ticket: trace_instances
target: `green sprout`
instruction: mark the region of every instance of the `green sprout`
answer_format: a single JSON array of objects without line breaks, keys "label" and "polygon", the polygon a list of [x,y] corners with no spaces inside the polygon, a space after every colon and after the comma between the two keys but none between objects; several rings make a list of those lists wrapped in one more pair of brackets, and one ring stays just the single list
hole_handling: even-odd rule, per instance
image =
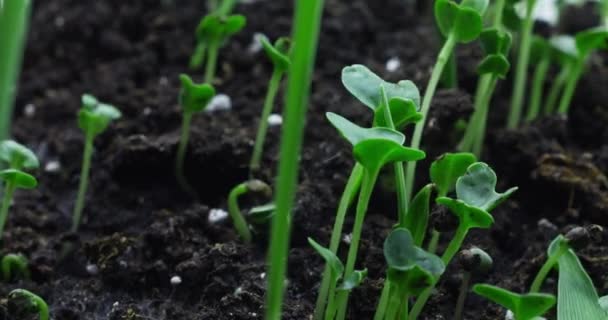
[{"label": "green sprout", "polygon": [[179,96],[179,103],[182,108],[183,113],[180,140],[177,152],[176,161],[176,178],[182,189],[193,195],[195,194],[193,188],[189,185],[184,173],[184,169],[185,157],[190,135],[190,129],[192,118],[194,114],[202,111],[206,108],[216,92],[213,86],[209,84],[195,84],[189,76],[184,74],[180,74],[180,80],[182,85]]},{"label": "green sprout", "polygon": [[556,61],[560,64],[561,68],[560,72],[555,78],[549,91],[544,106],[544,112],[546,115],[550,115],[554,113],[561,93],[563,93],[566,82],[573,72],[573,68],[577,61],[578,55],[574,38],[570,36],[560,35],[552,37],[549,41],[549,44]]},{"label": "green sprout", "polygon": [[246,22],[246,18],[241,15],[227,15],[219,13],[212,13],[202,18],[196,30],[196,38],[197,44],[190,61],[190,67],[193,69],[198,69],[206,62],[204,82],[210,84],[214,81],[217,64],[218,52],[221,46],[228,38],[242,30],[245,26]]},{"label": "green sprout", "polygon": [[402,228],[397,228],[390,233],[384,243],[384,255],[388,265],[387,278],[385,282],[385,291],[387,287],[389,294],[384,294],[379,302],[374,319],[384,319],[389,320],[402,319],[406,319],[408,314],[408,302],[409,298],[419,295],[426,289],[432,286],[437,278],[444,272],[445,266],[441,259],[435,255],[427,252],[415,245],[414,239],[408,229]]},{"label": "green sprout", "polygon": [[33,170],[39,168],[39,161],[33,152],[26,147],[12,140],[5,140],[0,143],[0,160],[6,164],[9,168],[0,171],[0,180],[5,181],[4,190],[0,211],[0,236],[1,238],[8,216],[9,209],[12,201],[14,192],[18,189],[31,189],[37,187],[37,179],[22,170]]},{"label": "green sprout", "polygon": [[510,48],[512,39],[509,33],[496,28],[490,28],[484,30],[480,35],[480,40],[484,51],[486,55],[479,65],[477,71],[480,75],[475,98],[474,112],[470,119],[469,124],[459,148],[464,151],[472,151],[477,157],[481,157],[482,148],[485,136],[486,126],[490,102],[497,83],[499,79],[504,79],[510,68],[510,64],[507,58]]},{"label": "green sprout", "polygon": [[76,202],[73,213],[72,227],[72,231],[77,231],[79,227],[85,203],[85,198],[87,189],[94,146],[94,139],[106,130],[111,122],[121,117],[121,112],[115,107],[111,105],[99,102],[94,96],[85,93],[82,97],[82,106],[78,114],[78,125],[85,135],[85,141],[78,193]]},{"label": "green sprout", "polygon": [[48,305],[42,298],[35,294],[31,292],[24,289],[15,289],[8,294],[9,300],[24,306],[26,310],[30,312],[39,314],[39,320],[50,320]]},{"label": "green sprout", "polygon": [[[517,187],[509,189],[503,193],[499,193],[495,191],[497,179],[496,175],[492,169],[486,164],[481,162],[476,162],[468,167],[466,174],[457,179],[456,186],[456,199],[445,197],[438,197],[436,202],[447,207],[459,220],[459,224],[454,236],[448,245],[441,258],[445,265],[448,265],[461,246],[469,230],[475,228],[480,228],[487,229],[493,224],[494,220],[492,216],[489,212],[502,202],[512,195],[517,189]],[[416,301],[411,313],[410,319],[416,319],[430,296],[433,288],[429,288],[424,291]]]},{"label": "green sprout", "polygon": [[274,103],[282,78],[289,68],[290,62],[289,53],[291,48],[291,44],[289,38],[280,38],[272,45],[264,35],[260,40],[267,56],[271,61],[273,65],[273,70],[265,99],[262,113],[259,124],[250,165],[250,169],[251,173],[259,171],[265,139],[267,134],[268,126],[268,118],[272,110]]},{"label": "green sprout", "polygon": [[523,107],[523,103],[527,79],[527,73],[531,50],[533,26],[534,26],[533,12],[536,5],[537,0],[525,0],[525,17],[522,22],[519,34],[520,34],[520,44],[517,59],[517,67],[515,73],[511,105],[508,117],[507,126],[510,130],[516,128],[519,124]]},{"label": "green sprout", "polygon": [[[460,3],[450,0],[437,0],[434,5],[436,21],[441,32],[446,38],[446,40],[439,54],[424,95],[421,108],[422,120],[416,124],[410,147],[414,149],[419,149],[426,120],[437,85],[444,68],[457,43],[467,43],[477,39],[482,31],[483,25],[483,16],[488,6],[488,0],[465,0]],[[415,179],[416,167],[416,162],[411,162],[407,164],[406,177],[406,183],[405,188],[407,195],[406,199],[410,199]]]},{"label": "green sprout", "polygon": [[0,141],[8,138],[10,134],[10,129],[19,71],[20,70],[23,57],[23,50],[28,28],[31,4],[31,0],[22,0],[20,1],[3,1],[0,7],[0,39],[2,39],[2,48],[0,48],[0,82]]},{"label": "green sprout", "polygon": [[25,279],[30,279],[30,272],[28,266],[28,261],[26,257],[20,254],[6,254],[2,259],[0,265],[2,273],[2,277],[5,281],[9,281],[20,276]]},{"label": "green sprout", "polygon": [[463,320],[463,315],[464,307],[467,295],[469,291],[470,282],[473,275],[482,275],[489,272],[493,264],[493,260],[490,255],[480,248],[474,247],[473,248],[460,251],[460,263],[464,270],[463,276],[455,310],[455,320]]},{"label": "green sprout", "polygon": [[538,293],[518,294],[495,286],[484,284],[477,284],[472,288],[475,293],[503,306],[512,312],[515,320],[532,320],[537,319],[554,306],[556,302],[556,297],[550,294]]},{"label": "green sprout", "polygon": [[296,1],[292,37],[295,44],[292,55],[292,61],[289,71],[290,76],[288,80],[283,118],[285,122],[282,127],[280,153],[275,198],[276,208],[272,223],[268,263],[269,267],[265,317],[266,320],[279,320],[281,316],[290,234],[290,216],[297,187],[299,160],[311,83],[317,48],[324,2],[323,0]]},{"label": "green sprout", "polygon": [[233,188],[230,193],[228,199],[228,211],[239,236],[247,243],[251,243],[252,239],[252,236],[246,221],[242,214],[238,204],[238,198],[243,195],[249,193],[261,193],[268,197],[270,197],[272,193],[272,189],[265,183],[259,180],[252,180],[242,183]]},{"label": "green sprout", "polygon": [[542,97],[545,81],[553,56],[552,52],[553,52],[550,42],[540,36],[533,36],[531,54],[532,65],[536,65],[533,77],[531,93],[530,95],[528,109],[525,119],[525,121],[530,122],[536,119],[540,113],[542,101]]}]

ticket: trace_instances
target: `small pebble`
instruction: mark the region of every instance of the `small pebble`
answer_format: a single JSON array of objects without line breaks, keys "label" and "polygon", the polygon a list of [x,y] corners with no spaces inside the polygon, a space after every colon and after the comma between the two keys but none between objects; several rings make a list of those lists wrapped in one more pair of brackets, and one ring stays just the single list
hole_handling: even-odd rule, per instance
[{"label": "small pebble", "polygon": [[150,107],[146,107],[145,109],[144,107],[143,114],[144,116],[148,116],[152,113],[152,109]]},{"label": "small pebble", "polygon": [[548,232],[556,232],[558,231],[558,227],[547,219],[545,218],[543,218],[539,220],[537,224],[538,228],[545,233]]},{"label": "small pebble", "polygon": [[86,271],[91,275],[97,275],[99,273],[99,269],[97,265],[95,264],[88,264],[86,267]]},{"label": "small pebble", "polygon": [[212,224],[219,222],[227,218],[228,214],[228,212],[222,209],[214,208],[209,211],[208,221]]},{"label": "small pebble", "polygon": [[163,76],[162,75],[159,79],[159,85],[163,86],[167,86],[169,85],[169,81],[167,77]]},{"label": "small pebble", "polygon": [[507,310],[506,314],[505,315],[505,320],[514,320],[514,315],[512,311],[511,310]]},{"label": "small pebble", "polygon": [[54,173],[58,172],[61,168],[61,164],[59,161],[55,160],[50,160],[52,161],[47,162],[44,169],[45,171],[50,173]]},{"label": "small pebble", "polygon": [[393,72],[397,71],[400,67],[401,66],[401,62],[399,58],[395,57],[391,57],[386,63],[385,67],[388,72]]},{"label": "small pebble", "polygon": [[271,114],[268,118],[267,120],[269,125],[272,126],[278,126],[282,124],[283,120],[281,115],[279,114]]},{"label": "small pebble", "polygon": [[30,118],[34,116],[35,116],[36,110],[36,106],[33,104],[27,104],[24,108],[24,114],[25,116]]},{"label": "small pebble", "polygon": [[214,97],[213,98],[209,104],[209,106],[204,110],[207,112],[212,112],[222,110],[230,110],[231,108],[231,98],[228,96],[224,94],[219,94]]},{"label": "small pebble", "polygon": [[345,236],[344,234],[342,241],[346,244],[350,244],[352,239],[352,234],[346,234]]},{"label": "small pebble", "polygon": [[233,295],[235,296],[239,296],[243,291],[242,287],[237,287],[234,292]]},{"label": "small pebble", "polygon": [[263,279],[265,279],[266,275],[267,274],[263,272],[263,273],[260,274],[260,278]]},{"label": "small pebble", "polygon": [[254,54],[257,53],[263,49],[263,47],[260,40],[263,35],[264,34],[258,33],[257,32],[253,34],[252,40],[247,50],[250,54]]},{"label": "small pebble", "polygon": [[57,16],[54,20],[54,23],[56,27],[60,28],[64,26],[65,22],[65,18],[61,16]]},{"label": "small pebble", "polygon": [[182,283],[182,279],[181,277],[176,275],[177,276],[173,276],[170,280],[171,285],[176,286]]}]

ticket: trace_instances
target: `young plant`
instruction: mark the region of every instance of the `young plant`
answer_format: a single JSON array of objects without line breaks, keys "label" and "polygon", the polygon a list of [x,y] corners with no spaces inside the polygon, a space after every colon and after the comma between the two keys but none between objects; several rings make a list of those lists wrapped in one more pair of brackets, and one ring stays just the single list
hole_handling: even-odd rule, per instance
[{"label": "young plant", "polygon": [[49,320],[50,318],[48,305],[42,298],[35,294],[31,292],[24,289],[15,289],[9,293],[8,297],[10,301],[17,304],[22,306],[26,310],[33,312],[37,312],[39,315],[39,320]]},{"label": "young plant", "polygon": [[76,202],[73,213],[72,227],[71,230],[76,233],[80,225],[82,213],[85,203],[86,194],[90,172],[91,161],[93,153],[95,137],[104,132],[112,121],[121,118],[121,113],[118,109],[111,105],[99,102],[94,96],[85,93],[82,97],[82,106],[78,114],[78,125],[85,135],[85,141],[78,193]]},{"label": "young plant", "polygon": [[258,180],[252,180],[242,183],[233,188],[230,193],[228,199],[228,211],[237,232],[242,239],[247,243],[251,243],[252,239],[252,236],[245,218],[242,214],[238,204],[238,198],[243,195],[249,193],[261,193],[268,197],[272,196],[272,190],[265,182]]},{"label": "young plant", "polygon": [[272,110],[277,93],[282,79],[289,67],[290,63],[289,52],[292,44],[288,38],[280,38],[272,45],[267,38],[263,36],[260,40],[267,56],[273,64],[273,70],[265,99],[262,113],[259,124],[250,165],[250,172],[253,173],[258,171],[260,167],[265,139],[267,134],[268,126],[268,118]]},{"label": "young plant", "polygon": [[10,130],[14,101],[17,85],[18,76],[21,66],[23,55],[23,50],[28,27],[31,4],[31,0],[23,0],[19,1],[2,1],[0,5],[0,39],[2,39],[2,46],[0,49],[0,75],[0,141],[8,138]]},{"label": "young plant", "polygon": [[31,150],[24,146],[12,140],[5,140],[0,143],[0,160],[6,163],[10,169],[23,170],[34,170],[39,168],[39,162],[35,154]]},{"label": "young plant", "polygon": [[527,78],[528,65],[530,56],[532,33],[534,24],[533,13],[537,0],[525,0],[525,17],[521,23],[520,36],[520,44],[517,59],[517,66],[515,74],[511,104],[507,125],[508,129],[514,129],[519,125],[522,111]]},{"label": "young plant", "polygon": [[546,101],[544,105],[544,115],[550,115],[554,113],[561,93],[563,92],[566,81],[571,75],[578,56],[574,38],[570,36],[561,35],[552,37],[549,41],[552,53],[556,61],[560,64],[561,68],[560,72],[555,78],[551,87],[547,95]]},{"label": "young plant", "polygon": [[382,296],[379,302],[374,318],[376,320],[386,319],[387,320],[406,319],[408,314],[408,302],[410,297],[417,296],[425,290],[433,285],[435,281],[445,270],[445,265],[439,257],[433,254],[427,252],[415,245],[415,241],[408,229],[398,228],[391,232],[384,243],[384,255],[388,265],[387,278],[385,285],[389,293]]},{"label": "young plant", "polygon": [[493,265],[493,261],[489,254],[477,247],[473,247],[473,248],[461,251],[460,254],[460,264],[464,271],[458,298],[455,310],[455,320],[462,320],[465,302],[468,294],[472,276],[477,275],[482,275],[488,273]]},{"label": "young plant", "polygon": [[272,224],[268,264],[269,270],[265,317],[266,320],[279,320],[281,316],[286,269],[290,235],[290,215],[295,196],[298,176],[299,161],[308,100],[309,99],[312,74],[315,60],[324,1],[322,0],[296,1],[293,35],[295,45],[293,49],[292,62],[289,71],[290,76],[287,83],[286,100],[283,115],[285,122],[282,127],[280,153],[275,198],[276,209]]},{"label": "young plant", "polygon": [[459,148],[464,151],[471,151],[478,157],[480,157],[485,136],[486,126],[489,108],[492,96],[496,86],[498,79],[504,79],[510,68],[510,64],[507,58],[510,48],[512,39],[510,33],[494,28],[490,28],[483,31],[480,36],[481,44],[486,56],[479,65],[477,70],[480,76],[475,97],[475,110],[470,120],[464,136]]},{"label": "young plant", "polygon": [[533,36],[531,54],[532,64],[536,66],[533,77],[532,86],[532,90],[530,96],[527,113],[525,121],[530,122],[536,119],[540,113],[541,108],[542,96],[546,77],[553,57],[552,54],[552,49],[550,43],[544,38],[540,36]]},{"label": "young plant", "polygon": [[[454,48],[457,43],[467,43],[476,39],[482,31],[483,25],[483,17],[488,5],[488,0],[465,0],[460,3],[450,0],[436,0],[434,7],[436,21],[441,32],[446,38],[446,40],[439,54],[424,95],[421,108],[422,120],[416,124],[410,147],[414,149],[419,149],[426,120],[437,85],[444,68]],[[406,177],[406,183],[405,188],[407,195],[407,199],[411,198],[412,189],[415,181],[416,166],[416,162],[411,162],[407,164]]]},{"label": "young plant", "polygon": [[[486,164],[481,162],[476,162],[468,167],[466,174],[459,178],[456,183],[456,199],[445,197],[438,197],[436,202],[447,207],[459,220],[459,224],[454,236],[447,247],[442,256],[442,260],[447,266],[461,246],[469,230],[475,228],[488,228],[493,224],[494,220],[492,216],[489,212],[502,202],[512,195],[517,189],[517,187],[512,188],[503,193],[499,193],[495,191],[497,179],[496,175],[492,169]],[[433,288],[428,288],[420,295],[415,304],[410,315],[411,320],[416,319],[430,296]]]},{"label": "young plant", "polygon": [[485,284],[478,284],[473,287],[473,291],[477,294],[485,298],[503,306],[512,312],[514,316],[514,320],[533,320],[538,319],[555,305],[557,299],[552,294],[538,293],[518,294],[499,287]]},{"label": "young plant", "polygon": [[30,280],[30,272],[28,266],[28,261],[24,255],[18,254],[7,254],[2,258],[1,262],[1,266],[2,277],[4,281],[10,281],[15,278],[20,277]]},{"label": "young plant", "polygon": [[179,146],[177,152],[175,168],[176,172],[176,178],[182,189],[195,196],[193,188],[189,184],[185,177],[184,170],[185,157],[190,135],[190,127],[193,115],[204,110],[215,95],[215,90],[213,86],[207,83],[201,84],[195,84],[188,75],[180,74],[180,80],[182,85],[179,96],[179,103],[182,108],[182,122]]},{"label": "young plant", "polygon": [[[244,27],[246,23],[246,18],[241,15],[228,15],[217,12],[208,15],[202,18],[196,30],[196,38],[197,44],[190,61],[190,67],[193,69],[199,69],[206,62],[204,82],[210,84],[214,81],[215,75],[219,48],[233,35],[241,31]],[[220,11],[225,11],[225,9],[220,9]]]}]

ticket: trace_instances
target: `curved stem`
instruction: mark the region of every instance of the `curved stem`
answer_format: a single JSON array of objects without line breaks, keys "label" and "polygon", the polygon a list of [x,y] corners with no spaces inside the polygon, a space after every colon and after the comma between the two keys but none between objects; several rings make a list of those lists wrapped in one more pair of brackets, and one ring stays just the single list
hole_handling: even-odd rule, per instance
[{"label": "curved stem", "polygon": [[507,124],[507,128],[512,129],[516,128],[519,124],[523,106],[523,100],[526,87],[527,73],[531,47],[531,39],[534,23],[532,14],[535,6],[536,0],[527,0],[527,10],[525,19],[524,19],[521,31],[521,38],[516,71],[515,76],[515,80],[510,110]]},{"label": "curved stem", "polygon": [[212,85],[215,76],[219,46],[220,45],[218,40],[211,40],[208,46],[208,51],[206,63],[205,72],[204,82]]},{"label": "curved stem", "polygon": [[[30,278],[30,273],[28,267],[28,261],[24,256],[16,254],[7,254],[2,258],[1,263],[2,276],[4,280],[8,282],[19,274],[29,281]],[[15,270],[15,272],[12,271]]]},{"label": "curved stem", "polygon": [[[365,169],[361,186],[356,212],[355,220],[352,232],[351,242],[348,253],[344,276],[344,278],[349,278],[353,272],[355,267],[362,230],[365,217],[369,203],[377,177],[378,172],[370,172],[369,170]],[[348,302],[349,292],[347,291],[338,292],[338,311],[336,319],[339,320],[344,320]]]},{"label": "curved stem", "polygon": [[[424,128],[426,123],[427,117],[435,91],[436,91],[438,82],[451,53],[456,45],[456,37],[451,33],[446,40],[439,54],[424,95],[421,110],[423,118],[416,124],[410,147],[418,149],[420,145]],[[406,198],[411,200],[413,185],[414,187],[416,166],[417,162],[413,161],[407,162],[406,179],[406,183],[405,187],[406,191]]]},{"label": "curved stem", "polygon": [[176,178],[180,187],[191,195],[195,195],[195,192],[188,182],[185,176],[184,165],[185,167],[185,157],[188,145],[190,133],[190,129],[193,113],[185,111],[183,114],[179,145],[178,147],[176,159]]},{"label": "curved stem", "polygon": [[571,73],[572,66],[573,65],[569,64],[564,66],[558,75],[555,79],[547,96],[547,99],[544,106],[544,111],[545,115],[549,115],[553,114],[556,106],[559,95],[562,91],[566,81]]},{"label": "curved stem", "polygon": [[25,298],[29,300],[33,305],[35,305],[39,314],[39,320],[49,320],[50,318],[48,306],[44,300],[37,295],[31,292],[24,289],[15,289],[9,293],[9,297],[17,296],[21,298]]},{"label": "curved stem", "polygon": [[[352,170],[340,200],[334,225],[332,230],[329,249],[332,253],[336,254],[340,243],[344,221],[350,205],[354,199],[360,187],[364,169],[360,164],[356,163]],[[321,320],[323,316],[323,312],[327,298],[335,294],[335,284],[331,280],[331,267],[327,264],[326,264],[318,294],[313,319],[317,320]]]},{"label": "curved stem", "polygon": [[275,68],[272,74],[264,102],[262,113],[259,123],[254,147],[250,164],[250,171],[253,172],[259,170],[262,157],[264,144],[268,128],[268,118],[273,108],[274,103],[280,84],[283,73],[282,71]]},{"label": "curved stem", "polygon": [[377,308],[375,312],[373,320],[384,320],[384,318],[388,304],[389,300],[391,284],[388,278],[386,278],[384,282],[383,289],[381,293]]},{"label": "curved stem", "polygon": [[488,89],[485,96],[484,96],[481,104],[481,108],[478,123],[476,127],[477,129],[475,136],[476,138],[474,141],[472,152],[478,157],[476,158],[481,158],[484,140],[485,140],[486,130],[488,114],[490,106],[491,99],[496,86],[497,78],[495,75],[491,75],[489,84]]},{"label": "curved stem", "polygon": [[540,291],[541,286],[545,279],[548,274],[558,261],[559,259],[569,248],[567,245],[559,245],[558,251],[553,254],[554,255],[549,256],[537,274],[530,288],[530,293],[536,293]]},{"label": "curved stem", "polygon": [[574,69],[572,73],[568,78],[561,100],[558,109],[558,114],[567,114],[574,94],[579,80],[582,74],[584,67],[584,63],[585,59],[582,59],[576,63],[573,68]]},{"label": "curved stem", "polygon": [[83,154],[83,161],[80,175],[80,179],[78,193],[76,202],[73,213],[72,228],[71,227],[72,232],[76,232],[78,230],[81,220],[82,212],[84,208],[86,195],[88,184],[92,156],[94,147],[93,142],[94,138],[93,133],[87,132],[85,138],[85,146]]},{"label": "curved stem", "polygon": [[233,223],[236,230],[239,235],[245,243],[251,243],[252,236],[246,221],[242,214],[238,204],[238,199],[241,195],[245,194],[249,191],[248,188],[247,183],[241,183],[232,189],[229,194],[228,201],[228,211]]},{"label": "curved stem", "polygon": [[540,108],[542,97],[543,89],[547,73],[550,65],[550,61],[549,57],[543,57],[543,58],[536,67],[535,73],[533,78],[532,91],[528,108],[528,112],[526,117],[526,121],[530,122],[536,119],[540,112]]},{"label": "curved stem", "polygon": [[462,320],[463,318],[463,314],[464,306],[468,292],[471,278],[471,274],[470,272],[466,272],[464,273],[459,293],[459,297],[458,295],[457,302],[455,312],[454,320]]},{"label": "curved stem", "polygon": [[15,183],[11,182],[7,182],[5,187],[0,210],[0,239],[2,236],[3,232],[8,216],[8,214],[12,199],[14,192],[16,188]]}]

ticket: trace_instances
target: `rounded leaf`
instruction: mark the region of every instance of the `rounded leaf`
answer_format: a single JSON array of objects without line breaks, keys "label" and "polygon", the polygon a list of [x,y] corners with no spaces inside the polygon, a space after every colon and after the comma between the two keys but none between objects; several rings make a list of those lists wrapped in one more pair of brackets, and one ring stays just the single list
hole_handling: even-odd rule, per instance
[{"label": "rounded leaf", "polygon": [[453,25],[453,31],[458,42],[467,43],[472,41],[478,38],[483,28],[483,24],[482,15],[474,9],[464,7],[459,10]]},{"label": "rounded leaf", "polygon": [[368,271],[366,269],[362,270],[356,270],[349,276],[345,278],[342,282],[336,289],[338,291],[350,291],[359,286],[360,286],[367,276]]},{"label": "rounded leaf", "polygon": [[516,319],[533,319],[541,316],[554,306],[556,302],[555,296],[549,294],[539,293],[529,293],[524,295],[515,293],[499,287],[485,284],[478,284],[473,287],[473,291],[477,294],[486,298],[510,310],[514,313]]},{"label": "rounded leaf", "polygon": [[454,199],[447,197],[440,197],[436,199],[437,203],[445,206],[455,215],[459,218],[460,224],[464,226],[468,229],[477,228],[487,229],[495,222],[491,214],[485,210],[469,205],[463,201],[458,199]]},{"label": "rounded leaf", "polygon": [[259,40],[266,54],[273,64],[275,68],[285,71],[289,68],[290,62],[289,53],[291,45],[290,39],[285,37],[279,38],[273,46],[270,42],[266,36],[262,35]]},{"label": "rounded leaf", "polygon": [[[417,107],[413,100],[396,97],[389,100],[389,105],[392,119],[396,129],[401,129],[411,123],[417,123],[423,118],[422,114],[417,111]],[[374,111],[374,127],[378,126],[382,127],[386,126],[384,111],[384,105]]]},{"label": "rounded leaf", "polygon": [[502,31],[498,29],[494,28],[489,28],[482,31],[479,37],[481,45],[483,50],[486,55],[497,54],[507,56],[511,46],[512,40],[510,33]]},{"label": "rounded leaf", "polygon": [[404,271],[412,269],[416,263],[416,249],[413,238],[408,230],[404,228],[398,228],[393,230],[385,240],[383,248],[385,258],[389,267],[397,270]]},{"label": "rounded leaf", "polygon": [[185,112],[191,113],[200,112],[206,108],[211,100],[215,95],[215,90],[213,86],[209,84],[195,84],[189,76],[181,73],[179,77],[182,85],[179,97],[179,102]]},{"label": "rounded leaf", "polygon": [[435,0],[435,16],[436,22],[442,34],[448,38],[452,33],[458,42],[465,43],[475,40],[482,32],[483,24],[482,18],[488,5],[488,0],[466,0],[459,4],[451,0]]},{"label": "rounded leaf", "polygon": [[486,211],[490,211],[517,190],[517,187],[509,189],[504,193],[497,193],[495,190],[497,179],[496,175],[492,169],[486,164],[482,162],[478,162],[469,166],[465,175],[458,179],[456,185],[456,191],[458,199],[470,206],[482,209]]},{"label": "rounded leaf", "polygon": [[336,278],[336,279],[340,279],[344,271],[344,266],[340,260],[333,252],[319,244],[311,238],[308,239],[309,244],[317,251],[330,267]]},{"label": "rounded leaf", "polygon": [[0,143],[0,159],[5,162],[8,163],[11,168],[16,169],[35,169],[39,167],[39,163],[38,159],[34,153],[29,149],[23,145],[16,142],[12,140],[5,140]]},{"label": "rounded leaf", "polygon": [[475,154],[463,152],[461,153],[445,153],[433,162],[430,167],[430,178],[437,188],[439,195],[446,195],[454,189],[457,179],[466,173],[468,167],[477,161]]},{"label": "rounded leaf", "polygon": [[502,55],[497,54],[493,54],[485,57],[479,65],[478,64],[477,73],[481,75],[486,74],[491,74],[495,75],[500,78],[504,79],[506,76],[510,68],[510,64],[508,60]]},{"label": "rounded leaf", "polygon": [[399,132],[386,128],[362,128],[343,117],[337,114],[329,112],[325,115],[330,122],[340,133],[340,134],[354,146],[362,141],[372,139],[387,139],[393,141],[401,146],[405,141],[405,136]]},{"label": "rounded leaf", "polygon": [[15,169],[8,169],[6,170],[0,171],[0,180],[4,180],[8,183],[14,184],[17,188],[26,189],[31,189],[35,188],[38,184],[36,178],[29,174],[19,170]]},{"label": "rounded leaf", "polygon": [[376,173],[387,163],[396,162],[415,161],[423,159],[426,155],[423,151],[416,149],[405,147],[391,140],[385,139],[368,139],[362,141],[355,145],[353,151],[356,161],[371,172]]},{"label": "rounded leaf", "polygon": [[78,114],[78,124],[80,129],[88,133],[90,133],[94,136],[99,134],[106,130],[110,122],[121,117],[121,112],[112,105],[101,103],[94,97],[85,93],[82,97],[82,106]]}]

